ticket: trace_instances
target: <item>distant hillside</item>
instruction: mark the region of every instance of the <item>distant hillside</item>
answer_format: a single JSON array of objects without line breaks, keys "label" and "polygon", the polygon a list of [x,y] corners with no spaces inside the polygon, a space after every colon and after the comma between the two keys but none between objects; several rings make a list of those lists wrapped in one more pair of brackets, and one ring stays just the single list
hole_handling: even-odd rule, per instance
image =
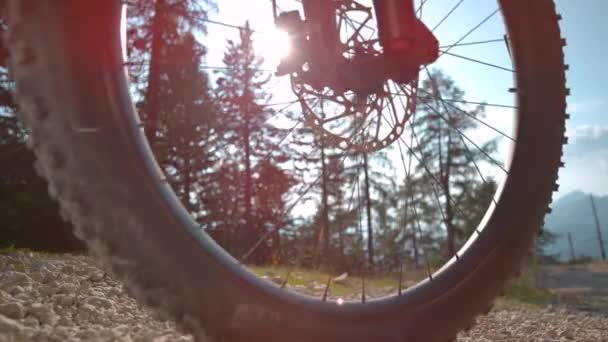
[{"label": "distant hillside", "polygon": [[[597,237],[595,224],[591,206],[590,195],[579,191],[575,191],[568,194],[553,203],[552,207],[553,211],[545,218],[545,228],[550,231],[560,235],[556,242],[545,249],[548,254],[558,254],[562,260],[568,260],[570,257],[570,252],[567,237],[568,232],[572,234],[574,248],[577,257],[584,256],[589,256],[598,259],[601,257],[600,249]],[[608,249],[608,196],[594,196],[595,203],[606,248]]]}]

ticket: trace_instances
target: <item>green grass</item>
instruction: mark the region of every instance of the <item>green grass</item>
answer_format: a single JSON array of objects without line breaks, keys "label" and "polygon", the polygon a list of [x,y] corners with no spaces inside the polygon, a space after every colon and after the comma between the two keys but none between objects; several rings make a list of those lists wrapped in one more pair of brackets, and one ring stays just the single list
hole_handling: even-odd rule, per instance
[{"label": "green grass", "polygon": [[555,303],[558,299],[556,295],[545,289],[538,286],[538,282],[537,278],[540,270],[537,264],[531,261],[528,265],[524,266],[519,277],[515,279],[505,288],[504,295],[500,300],[505,304],[525,305],[529,307],[542,307],[551,303]]},{"label": "green grass", "polygon": [[[7,245],[9,246],[0,247],[0,255],[14,255],[18,253],[31,253],[37,256],[45,256],[45,257],[53,255],[52,253],[37,251],[25,248],[17,248],[13,245]],[[28,260],[24,261],[13,261],[15,260],[7,262],[9,263],[0,264],[0,271],[4,270],[4,268],[9,265],[12,265],[15,271],[23,273],[32,268],[32,262]]]},{"label": "green grass", "polygon": [[[249,266],[249,269],[259,276],[279,284],[285,279],[287,273],[291,272],[289,277],[288,286],[296,291],[310,295],[317,296],[322,295],[329,278],[338,276],[341,274],[330,274],[322,271],[300,268],[289,269],[283,266]],[[536,286],[535,275],[536,267],[526,267],[519,278],[514,280],[504,291],[504,296],[498,300],[498,307],[512,307],[516,306],[541,307],[559,301],[558,297],[546,290]],[[383,295],[396,292],[398,287],[398,275],[379,275],[365,278],[367,292],[378,295]],[[356,298],[361,295],[362,277],[350,275],[345,281],[331,284],[330,293],[331,297]],[[425,270],[405,272],[404,277],[404,285],[409,287],[425,277]],[[25,253],[33,253],[41,255],[50,255],[49,253],[33,251],[28,249],[16,248],[12,246],[0,247],[0,255],[8,255],[20,252]],[[23,272],[32,266],[27,262],[14,264],[15,270]]]},{"label": "green grass", "polygon": [[538,287],[525,284],[519,281],[516,281],[505,289],[504,298],[507,301],[526,303],[535,306],[544,306],[557,300],[557,296],[546,290]]},{"label": "green grass", "polygon": [[[290,271],[288,286],[296,291],[311,295],[318,295],[323,293],[330,277],[334,278],[341,274],[331,274],[324,272],[315,270],[300,268],[294,268],[290,270],[286,267],[258,266],[249,266],[249,269],[259,276],[269,280],[280,284]],[[362,283],[361,277],[349,275],[345,281],[337,282],[332,282],[330,290],[332,297],[356,297],[360,296]],[[398,284],[398,278],[391,276],[385,276],[381,277],[372,277],[366,278],[366,286],[367,290],[373,293],[383,294],[389,292],[397,290]]]},{"label": "green grass", "polygon": [[0,247],[0,254],[5,255],[13,254],[20,250],[20,249],[15,248],[14,245],[10,245],[6,246]]},{"label": "green grass", "polygon": [[54,256],[58,256],[66,254],[78,255],[80,253],[69,253],[53,252],[37,250],[32,249],[28,248],[16,247],[13,245],[8,245],[0,247],[0,255],[9,255],[19,253],[31,253],[35,255],[49,257]]},{"label": "green grass", "polygon": [[[499,299],[497,306],[504,308],[521,306],[532,307],[541,307],[557,301],[557,296],[544,289],[536,286],[534,270],[530,268],[523,270],[521,277],[513,281],[504,291],[504,296]],[[315,296],[322,294],[330,275],[321,271],[299,268],[291,269],[288,285],[296,291]],[[368,292],[380,294],[396,293],[398,285],[398,277],[394,275],[386,275],[366,278],[366,288]],[[349,276],[345,282],[331,283],[331,297],[357,298],[361,293],[361,278],[357,276]],[[250,270],[259,276],[280,284],[288,272],[287,267],[255,266],[249,266]],[[405,283],[412,286],[416,281],[424,278],[425,272],[421,270],[414,274],[405,274]],[[340,274],[333,274],[330,276],[335,277]]]}]

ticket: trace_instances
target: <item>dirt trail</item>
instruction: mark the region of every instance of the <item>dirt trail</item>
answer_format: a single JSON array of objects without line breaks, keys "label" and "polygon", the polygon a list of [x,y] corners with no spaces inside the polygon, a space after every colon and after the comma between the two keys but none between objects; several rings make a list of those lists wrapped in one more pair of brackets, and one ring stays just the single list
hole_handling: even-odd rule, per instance
[{"label": "dirt trail", "polygon": [[585,265],[551,266],[543,267],[543,286],[557,295],[560,300],[572,305],[581,310],[599,312],[608,314],[608,263],[594,263]]}]

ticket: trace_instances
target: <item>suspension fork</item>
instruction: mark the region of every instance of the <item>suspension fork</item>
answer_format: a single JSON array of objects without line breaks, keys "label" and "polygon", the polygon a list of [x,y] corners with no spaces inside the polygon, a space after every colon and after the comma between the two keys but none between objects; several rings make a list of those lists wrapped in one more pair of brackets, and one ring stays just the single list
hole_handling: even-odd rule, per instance
[{"label": "suspension fork", "polygon": [[374,0],[373,3],[376,15],[379,37],[381,46],[387,51],[393,51],[407,48],[415,37],[417,26],[417,19],[414,6],[414,0]]},{"label": "suspension fork", "polygon": [[[383,47],[387,48],[400,43],[413,37],[416,31],[417,20],[414,7],[414,0],[374,0],[373,2],[376,15],[380,41]],[[304,12],[306,18],[313,28],[310,33],[311,40],[322,43],[323,47],[331,49],[333,51],[339,47],[339,32],[337,31],[336,14],[336,8],[338,1],[332,0],[302,0]]]},{"label": "suspension fork", "polygon": [[417,18],[414,4],[414,0],[373,0],[376,15],[380,44],[383,48],[384,59],[388,68],[389,77],[395,81],[402,83],[415,79],[421,66],[430,64],[436,61],[439,55],[439,42],[432,32],[422,21]]},{"label": "suspension fork", "polygon": [[325,70],[331,70],[339,60],[341,48],[336,15],[336,10],[337,2],[334,0],[302,0],[302,4],[307,24],[309,38],[314,47],[309,53],[310,63]]},{"label": "suspension fork", "polygon": [[[277,27],[285,29],[290,35],[299,49],[298,53],[280,65],[277,71],[277,75],[284,75],[292,72],[296,72],[307,63],[310,70],[315,70],[317,78],[326,79],[339,72],[340,66],[344,64],[344,59],[341,54],[344,49],[340,40],[340,35],[337,19],[337,12],[340,6],[348,5],[350,0],[301,0],[306,20],[302,20],[298,11],[285,12],[278,15],[275,21]],[[378,62],[386,64],[383,73],[387,73],[387,77],[399,82],[405,82],[413,77],[420,66],[432,63],[437,59],[439,45],[433,34],[416,16],[414,0],[372,0],[376,16],[380,44],[383,48],[383,59],[377,58]],[[276,16],[276,2],[273,1],[273,10]]]},{"label": "suspension fork", "polygon": [[[399,56],[404,54],[419,55],[415,60],[426,63],[434,61],[435,52],[432,45],[437,41],[432,34],[416,16],[414,0],[373,0],[373,4],[376,15],[380,44],[384,49],[385,55]],[[310,40],[315,48],[312,54],[312,64],[330,66],[332,62],[340,59],[340,39],[336,19],[336,8],[341,1],[335,0],[302,0],[305,17],[308,24]],[[411,52],[416,49],[428,50]]]}]

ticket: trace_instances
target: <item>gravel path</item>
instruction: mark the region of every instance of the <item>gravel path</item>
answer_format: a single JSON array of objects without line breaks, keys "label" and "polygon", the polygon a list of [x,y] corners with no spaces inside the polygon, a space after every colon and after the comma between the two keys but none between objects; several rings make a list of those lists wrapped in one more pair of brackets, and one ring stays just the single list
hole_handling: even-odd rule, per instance
[{"label": "gravel path", "polygon": [[[155,342],[172,341],[191,341],[190,337],[179,333],[173,323],[160,320],[153,314],[140,306],[125,293],[120,283],[107,276],[91,257],[64,255],[44,255],[20,252],[0,255],[0,342],[9,341],[151,341]],[[550,307],[542,309],[517,307],[499,309],[479,319],[479,324],[469,332],[460,334],[458,341],[474,342],[481,341],[582,341],[597,342],[608,341],[608,315],[569,310],[563,307]]]},{"label": "gravel path", "polygon": [[120,283],[108,277],[95,263],[93,258],[84,256],[60,255],[44,255],[18,252],[0,256],[0,342],[9,341],[143,341],[191,341],[192,339],[177,332],[174,323],[157,320],[151,312],[139,306],[137,302],[125,293]]},{"label": "gravel path", "polygon": [[558,296],[562,300],[567,301],[571,298],[575,299],[572,305],[581,310],[588,311],[592,311],[608,315],[608,263],[601,263],[597,263],[578,265],[570,265],[548,266],[543,268],[543,286]]}]

